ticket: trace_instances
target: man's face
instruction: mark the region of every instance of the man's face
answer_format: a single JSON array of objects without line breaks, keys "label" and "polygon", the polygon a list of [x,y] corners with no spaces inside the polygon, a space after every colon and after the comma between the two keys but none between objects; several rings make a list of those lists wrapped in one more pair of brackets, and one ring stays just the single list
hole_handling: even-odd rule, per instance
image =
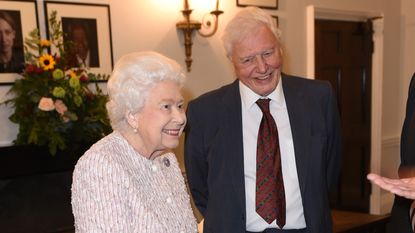
[{"label": "man's face", "polygon": [[85,30],[81,28],[74,28],[72,34],[72,39],[75,45],[76,51],[79,57],[80,56],[82,58],[86,58],[88,50],[88,45],[87,36]]},{"label": "man's face", "polygon": [[269,28],[265,26],[261,26],[253,33],[247,37],[235,43],[231,57],[237,78],[258,95],[265,96],[271,93],[276,87],[280,78],[282,66],[282,50],[279,42]]},{"label": "man's face", "polygon": [[8,22],[3,19],[0,18],[0,52],[5,52],[12,51],[14,41],[15,37],[15,31]]}]

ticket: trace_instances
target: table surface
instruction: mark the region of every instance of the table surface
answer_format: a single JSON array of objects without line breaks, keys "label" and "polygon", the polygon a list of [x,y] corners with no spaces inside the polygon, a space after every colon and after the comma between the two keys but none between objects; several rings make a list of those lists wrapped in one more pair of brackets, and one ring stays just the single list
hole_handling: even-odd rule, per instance
[{"label": "table surface", "polygon": [[358,232],[365,229],[372,229],[376,227],[385,227],[385,226],[389,220],[390,214],[382,215],[375,215],[364,213],[345,211],[336,210],[332,210],[333,225],[333,229],[334,233],[349,232]]}]

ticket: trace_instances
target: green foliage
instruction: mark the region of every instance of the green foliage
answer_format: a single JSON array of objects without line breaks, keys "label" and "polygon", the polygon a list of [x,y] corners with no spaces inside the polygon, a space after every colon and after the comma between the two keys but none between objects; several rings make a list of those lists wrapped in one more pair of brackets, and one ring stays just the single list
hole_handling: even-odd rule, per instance
[{"label": "green foliage", "polygon": [[[56,154],[57,150],[63,150],[72,145],[81,144],[91,144],[112,131],[105,107],[108,97],[94,81],[107,79],[108,75],[90,73],[88,69],[83,67],[79,64],[72,65],[70,57],[73,53],[73,42],[63,42],[63,33],[61,29],[61,22],[56,19],[56,12],[52,12],[49,22],[50,26],[49,41],[40,38],[38,29],[34,29],[25,40],[25,70],[21,73],[22,78],[15,81],[9,92],[14,97],[4,102],[14,107],[14,113],[8,118],[13,122],[19,125],[19,131],[17,137],[13,142],[17,145],[26,144],[47,145],[51,154]],[[55,51],[53,55],[50,51]]]}]

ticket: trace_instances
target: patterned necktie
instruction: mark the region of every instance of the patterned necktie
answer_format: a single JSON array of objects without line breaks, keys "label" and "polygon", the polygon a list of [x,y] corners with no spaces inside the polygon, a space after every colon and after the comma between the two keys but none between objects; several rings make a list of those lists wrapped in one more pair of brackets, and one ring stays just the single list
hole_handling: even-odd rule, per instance
[{"label": "patterned necktie", "polygon": [[269,109],[269,105],[270,99],[260,99],[256,102],[263,113],[258,134],[257,148],[256,181],[256,211],[268,224],[272,223],[274,219],[277,219],[277,224],[281,229],[285,224],[285,194],[282,174],[280,152],[277,127]]}]

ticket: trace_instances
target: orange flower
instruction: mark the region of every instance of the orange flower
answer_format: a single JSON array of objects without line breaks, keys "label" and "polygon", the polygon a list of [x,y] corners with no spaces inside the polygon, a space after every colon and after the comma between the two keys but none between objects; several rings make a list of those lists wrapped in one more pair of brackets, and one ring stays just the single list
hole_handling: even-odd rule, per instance
[{"label": "orange flower", "polygon": [[71,69],[72,70],[68,70],[67,73],[68,76],[69,74],[70,79],[73,78],[77,78],[77,75],[75,71]]},{"label": "orange flower", "polygon": [[52,44],[51,43],[50,41],[45,39],[41,39],[39,42],[40,47],[48,47]]}]

